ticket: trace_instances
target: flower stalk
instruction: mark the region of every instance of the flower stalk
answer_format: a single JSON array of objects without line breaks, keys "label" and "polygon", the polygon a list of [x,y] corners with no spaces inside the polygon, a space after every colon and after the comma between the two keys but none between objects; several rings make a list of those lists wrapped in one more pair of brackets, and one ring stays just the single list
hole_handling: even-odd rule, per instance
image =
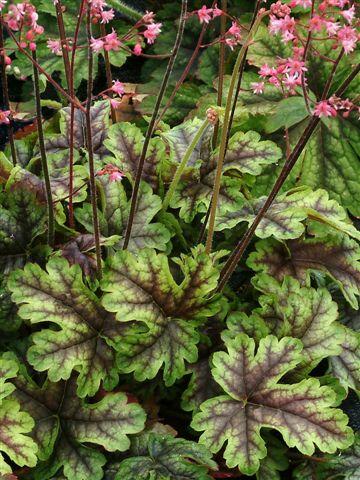
[{"label": "flower stalk", "polygon": [[[75,104],[73,101],[70,106],[70,121],[69,144],[69,204],[68,202],[69,210],[69,222],[70,228],[74,228],[74,211],[73,206],[74,184],[74,133],[75,115]],[[74,34],[72,47],[70,68],[69,91],[71,98],[75,100],[74,76],[75,72],[75,64],[77,44],[86,0],[82,0],[78,13],[77,22]]]},{"label": "flower stalk", "polygon": [[209,226],[206,244],[206,251],[208,254],[211,252],[213,239],[216,215],[221,182],[223,165],[226,152],[228,132],[230,124],[231,108],[236,82],[241,64],[247,52],[248,47],[252,41],[265,14],[265,13],[258,16],[248,34],[247,38],[238,55],[234,68],[230,83],[225,110],[219,150],[219,154],[211,204],[209,219]]},{"label": "flower stalk", "polygon": [[70,81],[71,72],[69,54],[69,48],[67,40],[65,27],[64,23],[63,12],[63,8],[61,0],[57,0],[55,3],[57,21],[60,38],[64,66],[68,90],[70,91],[70,87],[71,79]]},{"label": "flower stalk", "polygon": [[130,210],[128,223],[125,236],[123,250],[127,249],[130,239],[136,209],[140,183],[150,140],[153,134],[155,125],[159,111],[176,59],[182,40],[186,21],[187,5],[187,0],[182,0],[181,15],[177,35],[175,42],[160,89],[155,106],[147,131],[138,166],[132,194]]},{"label": "flower stalk", "polygon": [[[43,129],[42,120],[41,103],[40,92],[39,73],[36,67],[33,67],[34,83],[34,87],[36,106],[36,112],[39,146],[42,169],[44,179],[48,213],[48,242],[50,246],[54,247],[55,225],[55,221],[53,201],[50,178],[47,160]],[[36,51],[32,51],[32,55],[35,62],[37,61],[36,55]]]},{"label": "flower stalk", "polygon": [[88,1],[87,10],[87,18],[86,27],[88,46],[88,77],[87,98],[86,111],[85,115],[86,119],[86,139],[88,155],[90,184],[90,191],[92,211],[93,223],[94,239],[96,255],[97,271],[98,280],[102,278],[102,262],[101,255],[100,232],[97,205],[97,196],[95,172],[95,163],[94,159],[92,135],[91,114],[92,95],[93,85],[93,52],[91,46],[92,29],[91,26],[91,5]]}]

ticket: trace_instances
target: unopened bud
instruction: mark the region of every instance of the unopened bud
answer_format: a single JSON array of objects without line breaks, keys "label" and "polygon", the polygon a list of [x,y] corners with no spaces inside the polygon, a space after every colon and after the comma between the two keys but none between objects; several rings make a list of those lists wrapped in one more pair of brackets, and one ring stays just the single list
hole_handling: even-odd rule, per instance
[{"label": "unopened bud", "polygon": [[209,108],[206,112],[207,118],[209,122],[213,125],[214,125],[217,123],[218,119],[218,111],[213,108]]}]

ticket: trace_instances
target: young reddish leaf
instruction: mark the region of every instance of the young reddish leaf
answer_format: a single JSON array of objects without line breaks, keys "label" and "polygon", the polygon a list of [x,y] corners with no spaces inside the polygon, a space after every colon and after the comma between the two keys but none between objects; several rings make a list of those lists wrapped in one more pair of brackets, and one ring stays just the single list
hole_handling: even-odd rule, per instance
[{"label": "young reddish leaf", "polygon": [[255,342],[243,333],[227,344],[228,353],[218,351],[213,357],[214,367],[212,371],[214,378],[224,390],[225,394],[208,400],[202,404],[191,425],[197,431],[205,431],[199,439],[213,452],[218,452],[227,440],[224,456],[230,469],[238,465],[241,472],[248,475],[254,474],[259,468],[260,460],[266,456],[265,443],[260,434],[261,427],[273,428],[279,431],[289,447],[296,447],[305,455],[313,455],[315,444],[320,450],[332,453],[338,448],[345,448],[353,442],[352,430],[347,425],[347,417],[339,410],[332,408],[336,398],[332,388],[320,386],[319,381],[313,378],[294,384],[280,384],[278,380],[302,361],[300,340],[285,337],[279,341],[273,336],[268,336],[260,341],[258,350],[255,356]]}]

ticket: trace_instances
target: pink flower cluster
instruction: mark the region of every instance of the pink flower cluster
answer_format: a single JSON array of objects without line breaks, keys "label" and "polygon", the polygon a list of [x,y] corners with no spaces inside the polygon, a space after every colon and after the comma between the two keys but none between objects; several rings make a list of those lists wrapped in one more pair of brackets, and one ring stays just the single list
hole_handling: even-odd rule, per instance
[{"label": "pink flower cluster", "polygon": [[[138,40],[134,48],[133,53],[140,56],[142,52],[141,37],[145,38],[148,44],[153,44],[161,31],[162,23],[154,23],[155,14],[152,12],[146,12],[146,13],[139,22],[137,22],[133,29],[139,29],[145,26],[145,30],[137,32],[135,36],[138,36]],[[111,33],[101,38],[92,38],[91,42],[91,46],[94,52],[98,52],[102,50],[111,51],[117,51],[122,47],[122,43],[113,28]],[[104,15],[105,11],[103,9],[106,4],[103,0],[92,0],[92,6],[97,9],[98,14],[101,15],[102,23],[108,23],[104,19]],[[124,40],[130,40],[134,35],[124,37]],[[105,17],[110,20],[114,17],[110,15]],[[56,47],[54,43],[54,48]]]},{"label": "pink flower cluster", "polygon": [[[333,48],[340,46],[344,49],[345,54],[351,53],[355,48],[356,44],[359,39],[359,34],[352,25],[355,17],[355,5],[350,5],[349,0],[324,0],[317,6],[310,20],[309,28],[311,32],[319,32],[327,36],[329,40],[333,40]],[[312,4],[312,0],[294,0],[286,4],[279,0],[270,6],[270,15],[269,32],[272,34],[281,34],[283,43],[292,42],[299,42],[301,37],[297,29],[297,22],[292,15],[292,8],[300,6],[304,8],[309,8]]]},{"label": "pink flower cluster", "polygon": [[100,21],[101,23],[106,24],[113,20],[115,13],[113,9],[108,7],[107,3],[103,0],[91,0],[91,14],[93,23],[96,23]]},{"label": "pink flower cluster", "polygon": [[[297,57],[284,59],[278,58],[276,67],[271,67],[267,64],[265,64],[260,68],[259,73],[260,77],[267,80],[271,84],[280,89],[287,94],[294,95],[296,92],[296,87],[302,85],[303,76],[307,70],[305,63]],[[264,82],[254,83],[250,86],[252,86],[254,93],[263,93],[264,86]]]},{"label": "pink flower cluster", "polygon": [[0,0],[0,12],[2,11],[5,6],[7,2],[7,0]]},{"label": "pink flower cluster", "polygon": [[241,31],[239,25],[234,21],[233,20],[232,25],[226,33],[225,36],[225,43],[233,50],[234,47],[240,43],[242,37],[241,36]]},{"label": "pink flower cluster", "polygon": [[338,115],[338,112],[341,112],[343,117],[348,117],[351,111],[357,111],[360,115],[360,108],[348,99],[343,99],[333,96],[328,100],[322,100],[316,104],[313,112],[315,116],[322,117],[334,117]]},{"label": "pink flower cluster", "polygon": [[14,31],[21,31],[21,39],[20,44],[22,48],[28,47],[32,50],[36,50],[36,42],[35,44],[36,37],[44,32],[44,28],[37,24],[38,14],[35,7],[29,2],[26,1],[18,4],[9,4],[8,11],[4,16],[4,20],[9,28]]},{"label": "pink flower cluster", "polygon": [[113,28],[111,33],[106,35],[105,37],[96,39],[92,37],[91,42],[91,47],[94,52],[98,52],[103,49],[107,51],[119,51],[120,48],[122,44],[117,35],[114,29]]},{"label": "pink flower cluster", "polygon": [[107,164],[104,168],[97,172],[97,176],[100,176],[109,175],[109,181],[112,182],[121,181],[125,176],[125,174],[117,167],[111,164]]},{"label": "pink flower cluster", "polygon": [[214,8],[209,8],[208,9],[206,5],[203,5],[201,9],[197,10],[196,13],[199,19],[200,23],[207,23],[207,24],[213,19],[222,15],[223,11],[217,7],[217,5],[216,4]]}]

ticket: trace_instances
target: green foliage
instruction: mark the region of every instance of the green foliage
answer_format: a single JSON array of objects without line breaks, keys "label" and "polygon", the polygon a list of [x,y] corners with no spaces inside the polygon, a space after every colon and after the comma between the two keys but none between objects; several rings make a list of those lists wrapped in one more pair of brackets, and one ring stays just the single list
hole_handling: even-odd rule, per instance
[{"label": "green foliage", "polygon": [[[266,81],[263,94],[253,94],[261,65],[277,66],[295,52],[279,35],[270,35],[266,16],[249,47],[231,130],[223,131],[224,115],[234,62],[242,45],[226,48],[221,105],[218,96],[220,17],[202,25],[196,13],[204,1],[189,1],[184,34],[149,144],[135,205],[131,203],[147,130],[175,38],[181,2],[107,0],[115,10],[115,19],[103,26],[97,18],[91,24],[94,39],[114,30],[122,41],[118,51],[108,51],[112,79],[102,50],[93,54],[93,96],[90,107],[94,165],[90,165],[85,108],[74,108],[73,197],[70,203],[70,103],[41,75],[41,100],[46,157],[55,219],[55,243],[47,245],[48,214],[46,173],[41,162],[41,141],[36,127],[31,62],[19,52],[5,31],[5,50],[13,62],[7,69],[17,162],[14,167],[7,126],[1,124],[0,165],[0,479],[8,480],[205,480],[249,476],[257,480],[305,480],[360,479],[360,331],[359,132],[355,106],[352,112],[338,110],[336,118],[321,118],[291,172],[259,223],[225,289],[218,288],[226,261],[258,216],[294,147],[303,133],[330,77],[330,97],[359,62],[358,51],[338,57],[341,45],[321,39],[326,32],[313,29],[306,60],[306,85],[298,85],[290,95]],[[32,0],[45,31],[35,39],[38,62],[68,92],[63,57],[52,53],[46,43],[59,38],[55,5],[48,0]],[[80,24],[74,76],[76,101],[87,107],[87,57],[86,10]],[[207,232],[206,222],[218,167],[221,134],[228,134],[211,253],[203,246]],[[244,43],[255,1],[228,0],[227,30],[231,19],[238,19]],[[61,0],[66,34],[71,49],[81,0]],[[162,31],[153,46],[143,37],[147,26],[142,19],[145,11],[155,12]],[[109,80],[124,81],[126,94],[111,108]],[[310,11],[297,6],[293,11],[304,41]],[[172,180],[201,125],[205,128],[180,176]],[[358,74],[340,98],[357,102],[360,82]],[[195,51],[199,52],[171,104],[166,104]],[[144,49],[140,57],[130,52],[138,42]],[[25,41],[27,25],[13,34]],[[125,239],[130,221],[133,227],[127,247]],[[333,18],[342,26],[348,23],[340,14]],[[99,238],[94,220],[97,212]]]},{"label": "green foliage", "polygon": [[338,236],[329,236],[322,239],[302,239],[289,241],[285,244],[273,241],[264,242],[260,241],[257,245],[257,251],[251,254],[248,260],[248,265],[256,271],[265,271],[279,280],[283,279],[285,275],[291,275],[300,280],[303,284],[310,285],[310,271],[319,271],[329,276],[337,282],[347,300],[354,308],[358,308],[357,296],[359,295],[360,280],[359,247],[357,243],[346,236]]},{"label": "green foliage", "polygon": [[134,438],[130,451],[131,457],[122,461],[114,480],[131,480],[136,477],[140,480],[146,480],[150,478],[154,480],[180,480],[184,478],[196,480],[211,480],[208,472],[209,468],[216,470],[216,463],[211,459],[211,455],[206,448],[196,443],[179,438],[175,438],[152,433],[146,433]]},{"label": "green foliage", "polygon": [[12,298],[20,306],[19,314],[22,318],[30,320],[32,324],[47,322],[56,325],[61,329],[44,329],[34,334],[32,338],[33,345],[28,352],[28,360],[39,371],[48,371],[49,379],[54,382],[69,379],[72,371],[76,370],[80,373],[77,381],[79,396],[93,395],[98,391],[101,381],[105,381],[105,387],[111,389],[116,385],[118,378],[114,362],[114,346],[118,343],[121,335],[121,327],[110,314],[103,310],[97,297],[83,282],[81,268],[77,265],[70,267],[65,259],[53,258],[48,262],[46,272],[37,265],[28,263],[24,270],[13,271],[8,284],[13,293]]},{"label": "green foliage", "polygon": [[196,327],[219,310],[220,305],[213,293],[218,279],[218,270],[214,265],[215,258],[209,258],[201,247],[194,250],[192,255],[174,259],[180,268],[183,278],[181,284],[177,284],[170,271],[167,257],[150,250],[143,250],[136,256],[126,251],[119,252],[111,259],[102,284],[102,290],[106,292],[103,298],[103,305],[109,311],[115,313],[119,322],[132,322],[124,325],[124,338],[119,344],[117,364],[120,370],[127,373],[134,372],[135,378],[140,381],[154,378],[164,364],[164,379],[166,385],[171,385],[185,374],[185,361],[194,363],[197,359],[197,351],[196,344],[201,340]]},{"label": "green foliage", "polygon": [[[161,199],[157,196],[152,194],[151,188],[145,181],[141,185],[137,207],[134,219],[134,223],[131,240],[129,246],[129,250],[134,251],[144,248],[155,248],[158,250],[166,250],[166,246],[170,238],[170,234],[163,224],[152,221],[156,214],[160,211],[162,206]],[[106,179],[100,181],[102,187],[101,196],[103,205],[99,215],[100,229],[103,236],[107,237],[116,235],[120,237],[114,248],[122,248],[123,244],[123,239],[128,221],[131,201],[127,199],[127,195],[124,186],[120,183],[109,183]],[[92,216],[91,205],[87,203],[83,207],[76,210],[76,218],[89,232],[93,232]]]},{"label": "green foliage", "polygon": [[303,454],[312,455],[316,446],[323,451],[332,453],[338,448],[344,448],[350,445],[353,440],[351,429],[346,427],[347,417],[339,410],[331,408],[335,401],[334,391],[328,387],[322,387],[316,379],[309,379],[293,384],[279,384],[278,380],[302,361],[301,342],[286,336],[280,341],[270,335],[261,341],[255,356],[255,342],[244,334],[240,334],[226,344],[228,353],[220,352],[214,353],[212,375],[226,393],[208,400],[201,405],[200,410],[193,419],[192,426],[195,430],[205,431],[199,439],[213,452],[218,452],[227,440],[224,455],[228,466],[232,468],[238,466],[241,472],[250,475],[258,470],[260,460],[266,456],[266,446],[259,433],[262,426],[279,430],[288,446],[298,448]]},{"label": "green foliage", "polygon": [[9,474],[13,471],[10,466],[5,460],[2,455],[2,451],[14,462],[20,466],[28,465],[32,467],[36,465],[36,445],[30,437],[25,435],[31,431],[34,425],[33,419],[25,412],[20,410],[20,404],[10,396],[15,389],[15,386],[6,380],[16,377],[18,370],[18,364],[10,353],[5,353],[0,358],[0,474]]},{"label": "green foliage", "polygon": [[300,286],[299,282],[291,277],[285,277],[283,283],[280,284],[267,275],[258,275],[253,281],[256,287],[264,293],[259,299],[262,308],[255,309],[250,317],[243,313],[233,313],[229,316],[227,321],[230,332],[223,332],[224,337],[234,337],[239,333],[247,333],[250,325],[252,336],[259,339],[271,333],[280,338],[287,336],[299,338],[303,345],[303,362],[297,366],[310,372],[324,357],[341,354],[342,344],[345,340],[344,329],[336,320],[338,315],[336,302],[332,301],[330,293],[325,289],[315,289]]},{"label": "green foliage", "polygon": [[46,479],[50,477],[62,468],[64,476],[69,480],[85,480],[89,477],[98,480],[102,478],[102,468],[106,460],[103,454],[99,451],[81,444],[91,444],[100,445],[107,451],[123,451],[129,448],[130,441],[127,435],[137,433],[144,428],[145,414],[140,405],[128,403],[126,393],[109,393],[99,402],[88,404],[79,399],[76,393],[76,381],[74,377],[67,381],[54,383],[48,382],[40,388],[29,376],[23,368],[21,373],[16,380],[16,389],[13,395],[22,407],[35,420],[35,426],[31,434],[38,447],[38,458],[46,464],[40,464],[35,474],[36,479]]},{"label": "green foliage", "polygon": [[[239,211],[244,202],[243,195],[239,192],[244,182],[242,178],[245,174],[255,176],[261,173],[263,165],[275,163],[281,156],[280,150],[271,141],[261,141],[258,133],[250,131],[246,133],[238,132],[230,139],[223,170],[226,174],[223,178],[219,201],[220,218],[227,212]],[[218,149],[211,153],[204,149],[201,155],[202,165],[195,169],[190,180],[187,179],[180,183],[171,202],[171,207],[180,209],[179,215],[187,222],[191,222],[197,213],[202,213],[206,212],[210,202],[217,163]]]}]

